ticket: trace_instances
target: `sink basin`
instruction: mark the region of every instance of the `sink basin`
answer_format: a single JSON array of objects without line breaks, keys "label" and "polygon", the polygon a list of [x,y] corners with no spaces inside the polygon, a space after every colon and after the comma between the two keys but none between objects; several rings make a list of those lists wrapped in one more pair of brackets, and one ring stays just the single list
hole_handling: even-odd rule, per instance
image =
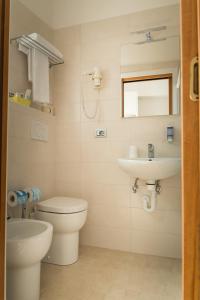
[{"label": "sink basin", "polygon": [[138,178],[144,180],[159,180],[167,178],[174,176],[179,172],[180,168],[181,162],[180,158],[174,158],[169,157],[165,158],[154,158],[152,159],[144,158],[126,159],[122,158],[118,159],[118,163],[121,169],[133,177]]}]

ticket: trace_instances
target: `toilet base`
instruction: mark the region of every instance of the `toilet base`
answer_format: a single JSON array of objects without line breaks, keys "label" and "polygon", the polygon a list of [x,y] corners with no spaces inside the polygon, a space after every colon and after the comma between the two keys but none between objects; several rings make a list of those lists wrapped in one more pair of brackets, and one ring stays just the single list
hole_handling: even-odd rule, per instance
[{"label": "toilet base", "polygon": [[7,268],[7,295],[6,299],[9,300],[39,300],[40,298],[40,262],[36,264],[34,264],[34,265],[22,268]]},{"label": "toilet base", "polygon": [[49,251],[45,257],[43,261],[43,262],[60,265],[69,265],[74,263],[78,260],[79,246],[79,232],[75,232],[73,233],[64,234],[62,233],[54,233],[52,243]]}]

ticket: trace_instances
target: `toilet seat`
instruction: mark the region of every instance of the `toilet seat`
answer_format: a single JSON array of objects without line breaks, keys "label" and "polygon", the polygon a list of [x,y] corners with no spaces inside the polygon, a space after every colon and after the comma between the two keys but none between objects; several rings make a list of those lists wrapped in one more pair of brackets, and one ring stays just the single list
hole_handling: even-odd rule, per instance
[{"label": "toilet seat", "polygon": [[63,214],[69,214],[81,212],[87,210],[88,206],[88,204],[86,200],[77,198],[65,197],[55,197],[39,202],[37,205],[37,209],[40,211],[52,213]]}]

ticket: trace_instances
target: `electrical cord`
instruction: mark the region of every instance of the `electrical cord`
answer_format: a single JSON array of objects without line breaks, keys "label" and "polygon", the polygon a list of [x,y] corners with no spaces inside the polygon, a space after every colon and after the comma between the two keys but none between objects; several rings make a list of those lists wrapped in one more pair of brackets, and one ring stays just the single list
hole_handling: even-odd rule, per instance
[{"label": "electrical cord", "polygon": [[87,119],[95,119],[97,115],[99,107],[100,101],[100,88],[94,88],[97,90],[98,94],[98,99],[96,99],[96,104],[95,109],[93,114],[89,114],[86,107],[84,94],[83,81],[82,79],[81,86],[81,101],[84,114]]}]

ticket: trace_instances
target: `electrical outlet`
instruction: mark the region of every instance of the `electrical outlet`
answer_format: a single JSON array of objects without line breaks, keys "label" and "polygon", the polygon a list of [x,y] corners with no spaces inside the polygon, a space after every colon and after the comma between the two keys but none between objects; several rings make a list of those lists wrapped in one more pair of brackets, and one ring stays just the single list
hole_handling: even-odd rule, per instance
[{"label": "electrical outlet", "polygon": [[96,136],[95,134],[96,138],[105,138],[107,135],[107,129],[105,128],[97,128],[96,131]]}]

